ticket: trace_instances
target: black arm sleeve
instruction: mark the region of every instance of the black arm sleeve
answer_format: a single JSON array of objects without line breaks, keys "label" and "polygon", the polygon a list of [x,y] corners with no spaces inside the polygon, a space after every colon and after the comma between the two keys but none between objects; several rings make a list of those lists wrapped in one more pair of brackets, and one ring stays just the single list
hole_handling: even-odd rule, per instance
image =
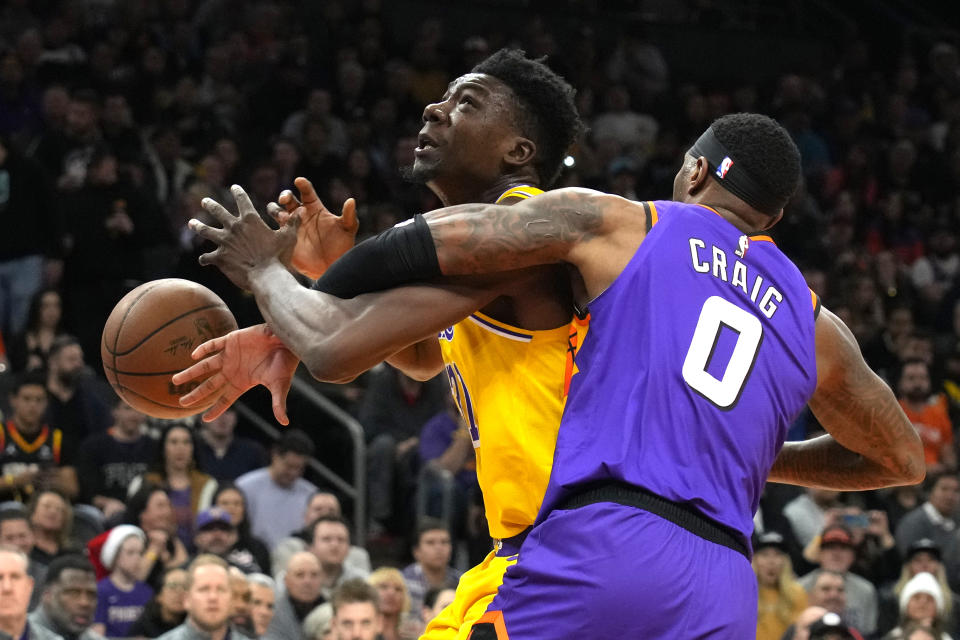
[{"label": "black arm sleeve", "polygon": [[344,299],[409,283],[431,279],[441,275],[436,249],[427,223],[421,214],[416,214],[410,222],[402,223],[358,244],[332,264],[323,276],[316,281],[312,288]]}]

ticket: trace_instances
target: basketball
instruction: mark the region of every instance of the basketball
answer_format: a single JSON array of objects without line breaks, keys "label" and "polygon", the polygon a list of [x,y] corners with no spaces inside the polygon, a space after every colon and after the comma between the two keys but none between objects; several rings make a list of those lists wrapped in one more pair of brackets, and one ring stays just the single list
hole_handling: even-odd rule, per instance
[{"label": "basketball", "polygon": [[101,354],[106,377],[113,388],[126,403],[145,414],[158,418],[177,418],[198,414],[211,406],[180,407],[178,399],[198,385],[201,380],[178,386],[172,383],[171,376],[193,364],[190,353],[201,343],[237,329],[236,320],[221,298],[202,285],[182,279],[169,278],[148,282],[132,290],[120,300],[107,319],[101,341]]}]

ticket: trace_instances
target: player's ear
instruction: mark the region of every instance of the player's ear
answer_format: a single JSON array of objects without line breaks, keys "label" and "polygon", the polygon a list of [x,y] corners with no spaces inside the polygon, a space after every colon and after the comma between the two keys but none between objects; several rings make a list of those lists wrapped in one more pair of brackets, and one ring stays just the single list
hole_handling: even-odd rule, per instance
[{"label": "player's ear", "polygon": [[707,185],[709,178],[709,163],[705,157],[699,156],[693,163],[686,181],[686,189],[689,194],[693,195],[704,189]]},{"label": "player's ear", "polygon": [[504,161],[510,165],[517,167],[525,166],[532,163],[537,151],[536,145],[532,140],[522,137],[518,137],[513,139],[513,143],[504,156]]}]

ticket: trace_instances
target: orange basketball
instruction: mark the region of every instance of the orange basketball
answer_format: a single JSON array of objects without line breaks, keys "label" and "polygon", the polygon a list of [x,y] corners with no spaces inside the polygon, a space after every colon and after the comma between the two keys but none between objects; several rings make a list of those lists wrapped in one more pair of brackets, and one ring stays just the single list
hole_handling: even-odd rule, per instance
[{"label": "orange basketball", "polygon": [[134,289],[122,298],[111,313],[105,325],[101,343],[101,353],[106,377],[116,392],[132,407],[148,415],[159,418],[177,418],[198,414],[211,405],[184,408],[179,405],[178,398],[197,386],[199,381],[177,387],[172,382],[170,376],[194,364],[190,354],[201,343],[237,329],[236,320],[221,298],[202,285],[186,280],[171,278],[148,282]]}]

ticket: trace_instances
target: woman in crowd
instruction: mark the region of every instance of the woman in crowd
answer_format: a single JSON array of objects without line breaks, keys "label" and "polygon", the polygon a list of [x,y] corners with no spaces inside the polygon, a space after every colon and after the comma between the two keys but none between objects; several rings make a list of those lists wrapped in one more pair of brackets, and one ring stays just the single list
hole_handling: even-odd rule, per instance
[{"label": "woman in crowd", "polygon": [[179,568],[167,569],[163,574],[161,586],[147,605],[141,617],[135,621],[128,631],[129,638],[155,638],[180,625],[185,617],[185,598],[187,590],[187,572]]},{"label": "woman in crowd", "polygon": [[164,570],[179,567],[187,561],[189,556],[185,546],[176,535],[176,522],[171,502],[164,489],[155,485],[147,484],[139,489],[128,501],[125,522],[140,527],[147,535],[147,544],[141,565],[140,578],[156,590],[160,585]]},{"label": "woman in crowd", "polygon": [[409,617],[411,601],[403,575],[395,568],[383,567],[370,574],[367,581],[376,588],[380,599],[380,607],[383,624],[381,635],[383,640],[408,640],[417,638],[422,630],[421,625]]},{"label": "woman in crowd", "polygon": [[213,496],[213,505],[222,509],[228,513],[238,532],[238,541],[231,553],[248,553],[259,567],[261,572],[271,574],[270,554],[265,544],[258,538],[252,535],[249,521],[247,517],[247,508],[245,494],[232,482],[224,481],[219,483],[216,491]]},{"label": "woman in crowd", "polygon": [[907,583],[918,574],[926,572],[935,578],[943,595],[943,618],[946,624],[946,629],[952,636],[960,638],[960,630],[957,623],[958,604],[960,599],[948,586],[946,571],[941,559],[941,548],[932,540],[925,537],[912,543],[908,548],[899,579],[891,588],[881,589],[880,596],[878,631],[882,634],[892,629],[898,623],[898,607],[899,599]]},{"label": "woman in crowd", "polygon": [[163,431],[158,452],[159,457],[150,471],[132,483],[129,491],[136,492],[144,481],[161,487],[166,491],[174,510],[177,528],[177,535],[187,548],[192,548],[195,518],[198,512],[210,506],[217,483],[208,475],[197,470],[193,432],[185,425],[174,422]]},{"label": "woman in crowd", "polygon": [[911,625],[921,625],[929,628],[934,632],[936,640],[953,640],[946,630],[945,605],[944,593],[933,574],[922,572],[916,575],[907,582],[900,593],[899,602],[900,620],[898,626],[885,636],[883,640],[907,640],[906,629]]},{"label": "woman in crowd", "polygon": [[68,501],[57,491],[46,489],[35,494],[28,507],[29,520],[34,534],[35,540],[32,558],[44,565],[48,564],[54,557],[71,550],[73,546],[71,538],[73,511]]},{"label": "woman in crowd", "polygon": [[63,334],[62,323],[62,301],[60,293],[56,289],[46,288],[35,294],[31,301],[28,314],[27,324],[23,332],[13,337],[8,345],[8,355],[12,369],[16,371],[45,370],[50,348],[55,338]]},{"label": "woman in crowd", "polygon": [[797,617],[807,606],[806,590],[796,581],[783,536],[776,532],[771,531],[760,535],[755,545],[752,564],[757,577],[759,594],[758,609],[757,640],[779,640]]}]

